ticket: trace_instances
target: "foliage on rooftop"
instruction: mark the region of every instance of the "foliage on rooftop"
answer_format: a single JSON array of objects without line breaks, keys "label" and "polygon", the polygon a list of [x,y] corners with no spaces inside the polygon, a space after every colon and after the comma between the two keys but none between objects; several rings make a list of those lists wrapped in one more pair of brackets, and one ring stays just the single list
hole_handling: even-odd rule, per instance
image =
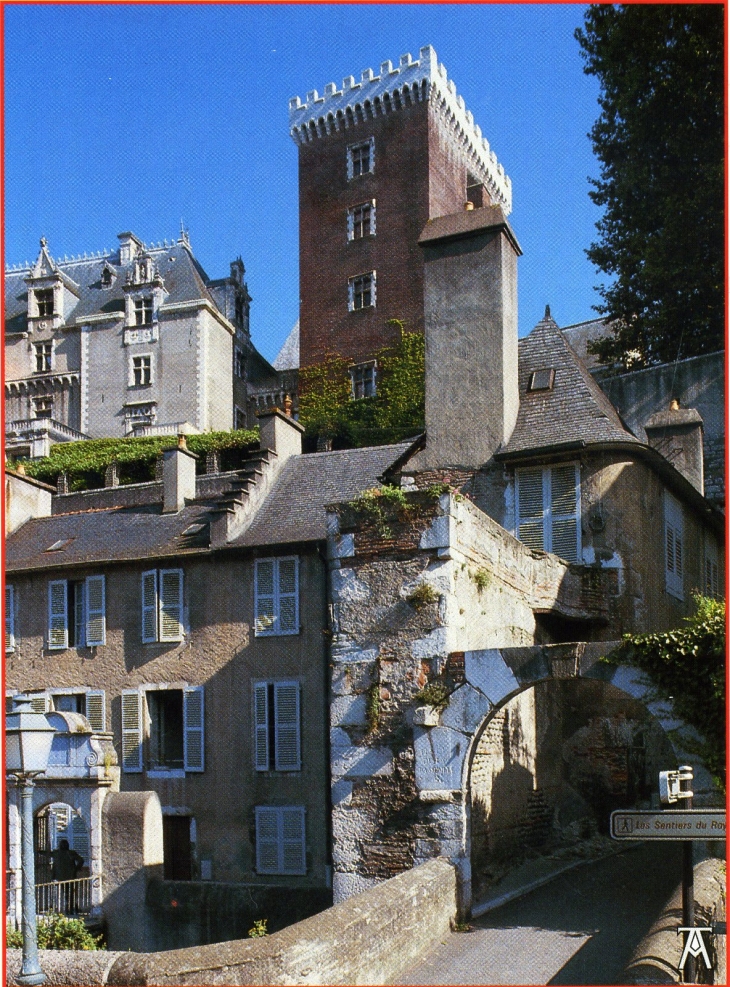
[{"label": "foliage on rooftop", "polygon": [[[68,473],[71,490],[82,490],[103,486],[105,471],[112,462],[119,463],[120,484],[150,481],[154,479],[156,459],[163,450],[176,446],[178,437],[167,435],[135,438],[103,438],[56,444],[52,448],[49,456],[42,459],[25,461],[23,465],[27,475],[55,486],[60,473]],[[235,469],[247,451],[258,444],[259,432],[257,428],[248,430],[220,431],[185,436],[189,451],[199,456],[197,471],[204,472],[206,452],[221,451],[222,468]]]}]

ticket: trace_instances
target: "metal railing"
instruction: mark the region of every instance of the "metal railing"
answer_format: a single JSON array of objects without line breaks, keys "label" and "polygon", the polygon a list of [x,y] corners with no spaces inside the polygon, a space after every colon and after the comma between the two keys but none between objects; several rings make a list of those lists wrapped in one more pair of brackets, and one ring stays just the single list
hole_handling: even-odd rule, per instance
[{"label": "metal railing", "polygon": [[[92,910],[92,888],[100,888],[100,877],[96,875],[67,881],[36,884],[35,889],[37,915],[60,914],[68,916],[87,916]],[[8,927],[19,928],[21,898],[22,892],[21,886],[12,887],[6,878],[6,920]]]}]

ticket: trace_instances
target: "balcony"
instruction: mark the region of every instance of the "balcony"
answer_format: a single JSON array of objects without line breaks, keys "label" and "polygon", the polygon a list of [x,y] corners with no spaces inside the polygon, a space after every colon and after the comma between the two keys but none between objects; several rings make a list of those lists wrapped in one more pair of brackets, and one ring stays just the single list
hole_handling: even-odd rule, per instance
[{"label": "balcony", "polygon": [[50,417],[6,421],[5,426],[5,449],[7,457],[37,459],[49,455],[51,444],[88,439],[88,435]]}]

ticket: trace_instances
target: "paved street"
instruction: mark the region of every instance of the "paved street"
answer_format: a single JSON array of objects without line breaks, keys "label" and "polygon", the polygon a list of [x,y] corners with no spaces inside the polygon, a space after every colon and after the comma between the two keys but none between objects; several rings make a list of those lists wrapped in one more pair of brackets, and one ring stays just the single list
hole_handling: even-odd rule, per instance
[{"label": "paved street", "polygon": [[473,932],[451,934],[395,983],[402,985],[522,985],[555,984],[610,985],[620,983],[622,971],[636,947],[681,880],[681,844],[655,842],[573,869],[540,888],[473,921]]}]

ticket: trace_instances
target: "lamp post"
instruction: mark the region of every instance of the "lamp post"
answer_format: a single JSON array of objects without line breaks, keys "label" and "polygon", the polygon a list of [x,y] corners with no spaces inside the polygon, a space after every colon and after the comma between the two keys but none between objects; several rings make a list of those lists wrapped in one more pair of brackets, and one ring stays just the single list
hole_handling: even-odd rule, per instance
[{"label": "lamp post", "polygon": [[22,903],[22,965],[15,983],[29,986],[45,984],[46,979],[38,959],[35,896],[33,813],[33,779],[46,770],[55,731],[43,713],[34,712],[30,696],[16,696],[13,711],[6,716],[6,773],[15,776],[20,790],[21,829]]}]

